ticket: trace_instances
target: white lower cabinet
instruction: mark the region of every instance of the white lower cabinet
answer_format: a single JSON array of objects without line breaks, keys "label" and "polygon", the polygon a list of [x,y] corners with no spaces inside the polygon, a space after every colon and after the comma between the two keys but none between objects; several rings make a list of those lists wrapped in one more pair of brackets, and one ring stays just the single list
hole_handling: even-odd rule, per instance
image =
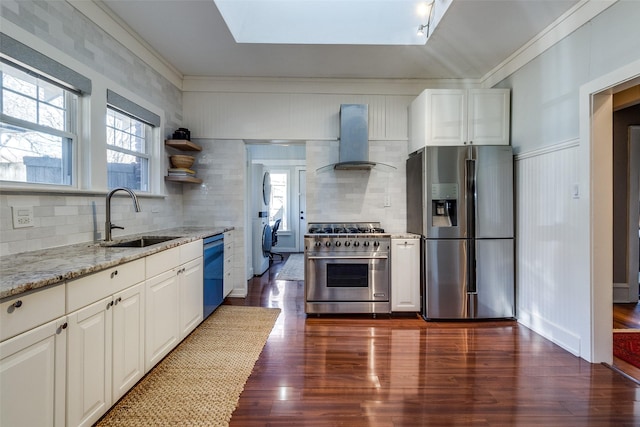
[{"label": "white lower cabinet", "polygon": [[65,397],[67,334],[66,316],[30,330],[0,343],[0,426],[44,426],[61,427],[65,425]]},{"label": "white lower cabinet", "polygon": [[172,269],[156,276],[146,281],[145,328],[145,370],[148,371],[177,345],[179,338],[179,307],[178,303],[179,289],[177,272]]},{"label": "white lower cabinet", "polygon": [[144,315],[145,287],[143,282],[126,290],[114,295],[113,318],[113,346],[112,399],[114,403],[120,398],[145,375],[144,350],[145,322]]},{"label": "white lower cabinet", "polygon": [[119,398],[144,375],[144,340],[144,283],[140,283],[74,312],[68,315],[68,335],[67,410],[68,426],[78,426],[91,425],[101,417],[111,406]]},{"label": "white lower cabinet", "polygon": [[391,301],[392,311],[398,312],[403,311],[416,312],[420,312],[420,239],[392,239],[391,256]]},{"label": "white lower cabinet", "polygon": [[180,272],[178,278],[180,309],[180,339],[185,337],[199,325],[203,318],[203,258],[199,257],[181,266],[178,271]]}]

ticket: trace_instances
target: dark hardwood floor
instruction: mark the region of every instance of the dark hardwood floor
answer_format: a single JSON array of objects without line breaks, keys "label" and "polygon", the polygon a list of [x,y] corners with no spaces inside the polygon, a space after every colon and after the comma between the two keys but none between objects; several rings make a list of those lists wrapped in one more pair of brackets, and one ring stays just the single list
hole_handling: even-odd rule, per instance
[{"label": "dark hardwood floor", "polygon": [[[613,329],[640,329],[640,303],[630,303],[628,304],[614,304],[613,311]],[[628,375],[640,381],[640,368],[634,366],[621,359],[614,357],[613,360],[613,366]]]},{"label": "dark hardwood floor", "polygon": [[276,262],[262,277],[251,279],[247,299],[227,299],[226,304],[274,307],[280,307],[282,312],[245,387],[229,426],[588,426],[640,426],[640,386],[604,365],[587,363],[513,321],[495,322],[425,322],[416,316],[391,317],[387,316],[305,316],[303,300],[303,282],[275,280],[275,274],[284,263]]}]

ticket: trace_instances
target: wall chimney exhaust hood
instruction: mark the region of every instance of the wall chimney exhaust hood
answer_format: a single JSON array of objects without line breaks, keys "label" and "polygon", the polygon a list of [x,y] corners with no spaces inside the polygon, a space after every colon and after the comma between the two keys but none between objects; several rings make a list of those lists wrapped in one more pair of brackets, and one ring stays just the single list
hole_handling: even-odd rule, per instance
[{"label": "wall chimney exhaust hood", "polygon": [[364,104],[341,104],[340,109],[340,127],[339,150],[339,159],[338,163],[319,168],[318,172],[324,171],[329,169],[340,170],[364,170],[368,171],[377,166],[382,166],[385,168],[397,169],[393,166],[377,162],[373,162],[369,160],[368,117],[368,105]]}]

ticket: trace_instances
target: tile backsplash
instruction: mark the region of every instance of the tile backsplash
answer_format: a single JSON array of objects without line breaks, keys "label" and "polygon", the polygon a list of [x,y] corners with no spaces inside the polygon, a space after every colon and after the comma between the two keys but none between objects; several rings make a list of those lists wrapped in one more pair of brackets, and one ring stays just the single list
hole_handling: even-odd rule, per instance
[{"label": "tile backsplash", "polygon": [[[82,196],[78,195],[62,195],[36,194],[32,195],[10,194],[0,194],[0,256],[78,243],[96,241],[104,238],[105,209],[105,196],[101,195]],[[121,197],[116,193],[112,200],[112,222],[126,229],[113,229],[113,237],[173,227],[182,225],[182,196],[178,194],[161,197],[140,197],[141,212],[135,213],[131,199],[127,196]],[[12,218],[12,207],[33,207],[34,227],[14,228]]]}]

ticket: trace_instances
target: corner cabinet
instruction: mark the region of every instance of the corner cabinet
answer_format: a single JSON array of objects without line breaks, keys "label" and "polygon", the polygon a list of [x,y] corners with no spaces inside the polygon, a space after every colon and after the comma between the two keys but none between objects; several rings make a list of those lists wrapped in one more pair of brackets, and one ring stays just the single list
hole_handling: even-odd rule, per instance
[{"label": "corner cabinet", "polygon": [[408,238],[406,239],[394,238],[391,244],[391,312],[420,312],[420,244],[421,240],[417,238]]},{"label": "corner cabinet", "polygon": [[[165,146],[166,146],[182,151],[201,151],[202,149],[200,146],[188,140],[180,140],[170,139],[165,141]],[[169,181],[187,183],[199,184],[203,182],[202,179],[191,176],[177,176],[167,175],[165,177],[165,181]]]},{"label": "corner cabinet", "polygon": [[426,89],[409,105],[409,153],[413,152],[426,146],[489,145],[509,145],[510,119],[510,89]]}]

